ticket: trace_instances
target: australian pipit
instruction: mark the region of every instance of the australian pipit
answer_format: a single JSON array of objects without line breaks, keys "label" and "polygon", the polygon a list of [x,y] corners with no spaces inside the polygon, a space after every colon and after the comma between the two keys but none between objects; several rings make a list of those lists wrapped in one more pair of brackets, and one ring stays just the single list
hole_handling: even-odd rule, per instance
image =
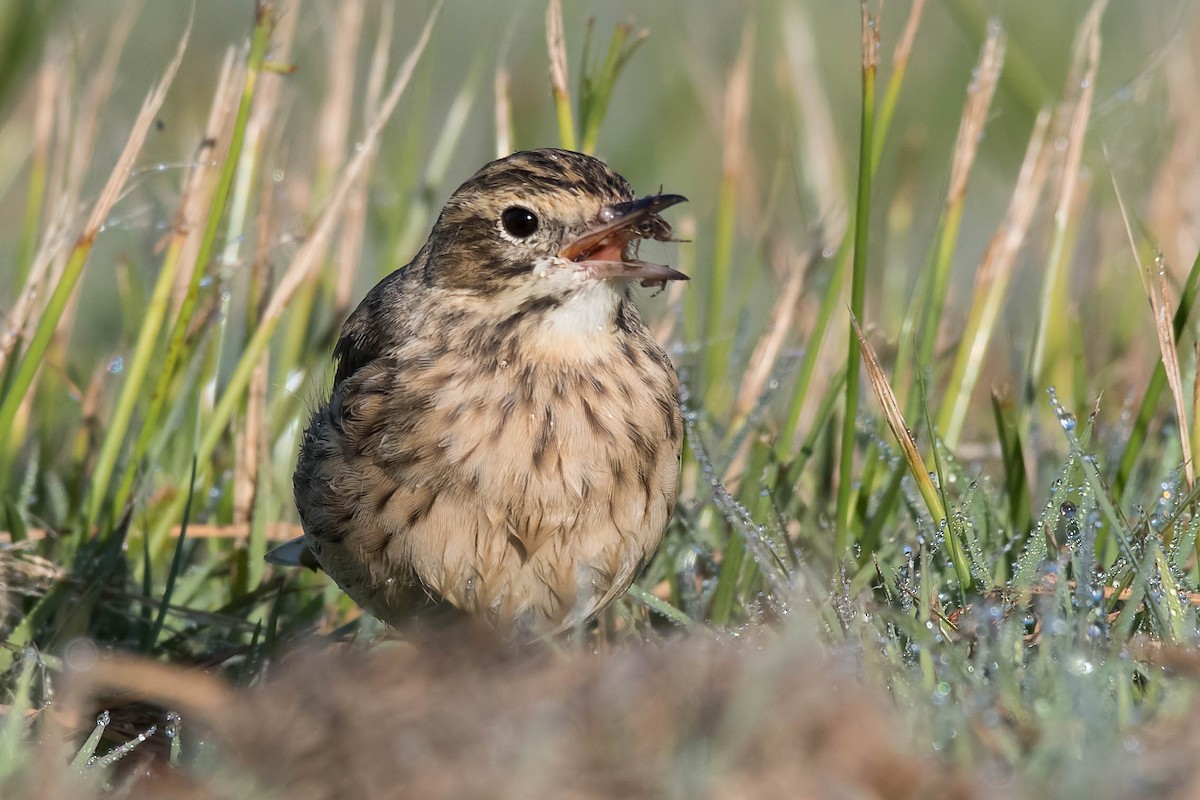
[{"label": "australian pipit", "polygon": [[289,552],[311,556],[359,605],[388,622],[401,623],[421,605],[446,603],[499,625],[552,631],[586,621],[623,593],[656,550],[674,507],[682,428],[675,373],[667,356],[652,338],[630,297],[632,283],[659,284],[687,276],[635,258],[640,239],[670,240],[671,228],[657,213],[685,198],[657,193],[637,200],[628,182],[594,157],[564,150],[544,149],[517,153],[486,165],[453,193],[414,261],[380,281],[348,319],[337,345],[333,395],[317,409],[305,433],[294,478],[294,493],[304,531]]}]

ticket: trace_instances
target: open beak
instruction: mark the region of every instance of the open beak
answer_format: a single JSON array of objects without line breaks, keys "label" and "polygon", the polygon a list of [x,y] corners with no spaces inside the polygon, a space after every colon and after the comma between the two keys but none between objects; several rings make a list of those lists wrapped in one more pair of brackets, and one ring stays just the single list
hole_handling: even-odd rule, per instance
[{"label": "open beak", "polygon": [[661,285],[670,280],[687,280],[688,276],[665,265],[655,264],[627,257],[628,244],[636,239],[670,240],[672,228],[657,213],[687,199],[680,195],[657,194],[606,207],[601,210],[597,224],[584,234],[564,247],[559,254],[562,258],[579,263],[586,269],[589,276],[598,279],[622,279],[639,280],[643,286]]}]

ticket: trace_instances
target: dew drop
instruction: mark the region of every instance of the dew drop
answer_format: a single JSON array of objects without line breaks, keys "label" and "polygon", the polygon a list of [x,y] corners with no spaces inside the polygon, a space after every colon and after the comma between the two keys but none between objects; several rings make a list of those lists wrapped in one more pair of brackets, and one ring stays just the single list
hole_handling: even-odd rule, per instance
[{"label": "dew drop", "polygon": [[182,722],[180,714],[174,711],[170,711],[166,715],[165,735],[170,739],[174,739],[179,735]]}]

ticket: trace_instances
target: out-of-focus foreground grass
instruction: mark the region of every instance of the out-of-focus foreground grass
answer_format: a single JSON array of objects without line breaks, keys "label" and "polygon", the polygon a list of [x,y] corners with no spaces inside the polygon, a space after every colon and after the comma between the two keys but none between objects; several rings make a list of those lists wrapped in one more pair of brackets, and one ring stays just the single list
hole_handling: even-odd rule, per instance
[{"label": "out-of-focus foreground grass", "polygon": [[[850,785],[879,797],[1187,795],[1197,779],[1187,739],[1197,700],[1198,570],[1194,456],[1200,449],[1195,306],[1200,208],[1200,27],[1188,3],[906,1],[863,16],[857,4],[773,0],[752,5],[451,3],[439,8],[371,2],[37,3],[0,5],[0,564],[4,581],[0,771],[14,791],[145,791],[149,773],[213,797],[270,794],[301,774],[310,796],[386,795],[388,785],[445,797],[503,794],[824,796]],[[674,217],[683,244],[646,244],[693,279],[641,302],[681,369],[688,426],[680,506],[661,551],[634,588],[587,639],[536,657],[446,645],[440,657],[390,649],[278,673],[281,654],[303,642],[365,641],[378,632],[322,575],[273,572],[261,559],[271,542],[298,533],[289,485],[300,428],[329,380],[329,356],[340,323],[371,284],[412,257],[448,193],[487,159],[546,144],[593,150],[645,193],[661,187],[692,198]]]}]

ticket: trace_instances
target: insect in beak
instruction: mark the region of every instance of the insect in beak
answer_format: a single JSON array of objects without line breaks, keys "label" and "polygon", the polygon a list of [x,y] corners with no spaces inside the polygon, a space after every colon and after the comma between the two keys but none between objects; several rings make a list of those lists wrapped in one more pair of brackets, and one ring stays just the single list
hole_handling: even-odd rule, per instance
[{"label": "insect in beak", "polygon": [[596,224],[585,233],[565,246],[559,253],[560,257],[580,264],[590,277],[601,280],[616,279],[639,280],[643,286],[662,285],[671,280],[688,280],[688,276],[667,266],[630,258],[626,252],[631,241],[645,239],[669,241],[672,233],[670,225],[658,215],[660,211],[688,200],[681,195],[657,194],[605,207],[600,211]]}]

